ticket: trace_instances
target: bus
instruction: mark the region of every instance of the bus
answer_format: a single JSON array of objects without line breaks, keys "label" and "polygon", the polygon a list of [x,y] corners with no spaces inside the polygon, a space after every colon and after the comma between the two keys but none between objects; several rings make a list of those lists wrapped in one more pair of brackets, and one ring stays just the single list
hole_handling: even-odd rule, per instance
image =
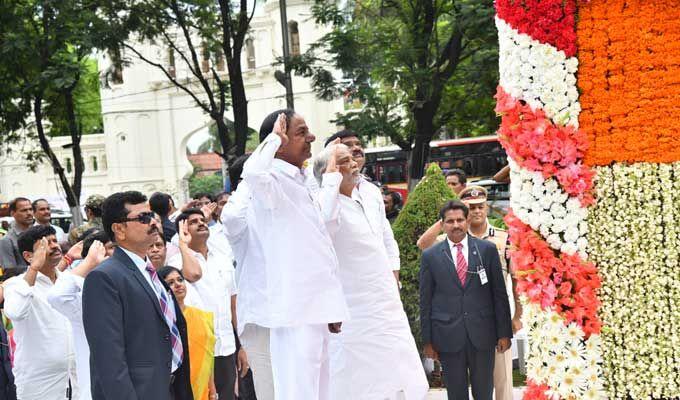
[{"label": "bus", "polygon": [[[430,141],[429,155],[426,162],[426,168],[432,163],[437,163],[444,172],[455,168],[462,169],[467,174],[469,181],[478,181],[482,183],[494,182],[490,178],[507,165],[507,156],[496,135],[482,136],[458,139]],[[388,146],[364,149],[366,160],[364,174],[375,182],[392,190],[397,190],[405,197],[408,178],[408,153],[397,146]],[[506,197],[507,185],[499,186],[495,184],[483,185],[492,192],[498,192],[498,197]],[[490,194],[490,198],[495,196]]]},{"label": "bus", "polygon": [[[471,180],[490,178],[507,164],[507,156],[496,135],[483,136],[459,139],[431,141],[426,167],[433,162],[437,163],[444,171],[456,168],[464,170]],[[384,185],[393,185],[408,182],[408,153],[397,146],[387,146],[365,149],[366,160],[364,173],[374,181]]]}]

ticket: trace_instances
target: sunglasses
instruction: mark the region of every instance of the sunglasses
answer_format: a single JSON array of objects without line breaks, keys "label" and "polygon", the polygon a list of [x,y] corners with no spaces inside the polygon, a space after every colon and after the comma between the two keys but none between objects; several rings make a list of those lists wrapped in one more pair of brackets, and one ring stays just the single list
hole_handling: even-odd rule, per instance
[{"label": "sunglasses", "polygon": [[140,223],[143,224],[150,224],[153,219],[154,221],[155,217],[155,213],[153,212],[142,212],[137,216],[133,218],[125,218],[118,221],[116,222],[131,222],[135,221]]}]

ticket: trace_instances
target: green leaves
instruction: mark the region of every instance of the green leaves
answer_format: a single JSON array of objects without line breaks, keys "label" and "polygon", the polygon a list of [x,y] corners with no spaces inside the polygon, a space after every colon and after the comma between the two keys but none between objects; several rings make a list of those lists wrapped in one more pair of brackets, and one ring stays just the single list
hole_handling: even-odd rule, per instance
[{"label": "green leaves", "polygon": [[[418,145],[426,144],[438,132],[450,135],[465,136],[496,131],[497,122],[493,109],[493,96],[498,78],[497,67],[498,51],[492,1],[479,0],[355,0],[342,9],[332,1],[316,0],[312,9],[316,23],[331,24],[332,29],[310,48],[308,52],[297,59],[293,66],[296,73],[312,77],[313,85],[318,97],[326,100],[344,95],[350,102],[356,98],[363,106],[361,110],[337,116],[335,122],[340,122],[355,130],[367,139],[377,136],[386,136],[403,148],[410,150],[416,136],[424,138]],[[341,76],[333,75],[332,70],[340,70]]]}]

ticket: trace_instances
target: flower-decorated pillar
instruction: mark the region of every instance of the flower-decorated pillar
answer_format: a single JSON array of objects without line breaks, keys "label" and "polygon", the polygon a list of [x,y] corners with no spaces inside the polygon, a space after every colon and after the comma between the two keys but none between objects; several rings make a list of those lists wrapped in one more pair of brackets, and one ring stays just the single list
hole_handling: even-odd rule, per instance
[{"label": "flower-decorated pillar", "polygon": [[635,399],[667,399],[680,397],[680,2],[656,0],[496,0],[500,50],[500,83],[497,95],[497,112],[503,117],[498,135],[511,160],[511,212],[507,217],[512,245],[511,259],[524,305],[529,344],[526,398],[575,399],[590,398]]},{"label": "flower-decorated pillar", "polygon": [[528,331],[527,388],[524,398],[596,399],[604,396],[601,364],[601,323],[598,315],[600,278],[594,265],[588,261],[587,221],[588,209],[593,203],[592,189],[594,172],[583,163],[588,145],[586,134],[579,129],[579,94],[576,84],[578,61],[576,57],[576,2],[572,0],[496,0],[498,33],[500,78],[496,111],[502,116],[499,138],[508,153],[511,170],[511,211],[506,219],[510,232],[512,269],[518,281],[518,291],[524,306],[524,324]]}]

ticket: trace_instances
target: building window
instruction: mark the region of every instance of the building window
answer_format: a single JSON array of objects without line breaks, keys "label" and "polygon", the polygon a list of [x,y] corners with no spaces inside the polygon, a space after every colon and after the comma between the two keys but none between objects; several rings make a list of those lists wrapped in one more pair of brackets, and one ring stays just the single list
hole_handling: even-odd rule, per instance
[{"label": "building window", "polygon": [[94,172],[98,171],[98,164],[97,157],[95,156],[91,156],[91,161],[92,169]]},{"label": "building window", "polygon": [[208,45],[204,43],[202,47],[202,56],[201,69],[203,73],[208,73],[210,70],[210,52],[207,46]]},{"label": "building window", "polygon": [[171,77],[176,78],[175,59],[174,49],[172,48],[168,48],[167,59],[168,57],[167,63],[168,61],[168,72]]},{"label": "building window", "polygon": [[289,21],[288,25],[290,44],[290,52],[292,56],[300,56],[300,43],[298,23],[295,21]]},{"label": "building window", "polygon": [[215,53],[214,65],[216,66],[217,71],[224,71],[225,69],[225,64],[224,57],[221,51],[219,51]]},{"label": "building window", "polygon": [[102,170],[107,170],[107,158],[105,154],[104,154],[100,156],[100,162]]},{"label": "building window", "polygon": [[254,69],[256,68],[256,64],[255,51],[254,42],[252,38],[248,38],[246,41],[246,49],[247,65],[249,69]]},{"label": "building window", "polygon": [[72,171],[72,163],[71,158],[66,158],[66,169],[67,173],[71,173]]}]

